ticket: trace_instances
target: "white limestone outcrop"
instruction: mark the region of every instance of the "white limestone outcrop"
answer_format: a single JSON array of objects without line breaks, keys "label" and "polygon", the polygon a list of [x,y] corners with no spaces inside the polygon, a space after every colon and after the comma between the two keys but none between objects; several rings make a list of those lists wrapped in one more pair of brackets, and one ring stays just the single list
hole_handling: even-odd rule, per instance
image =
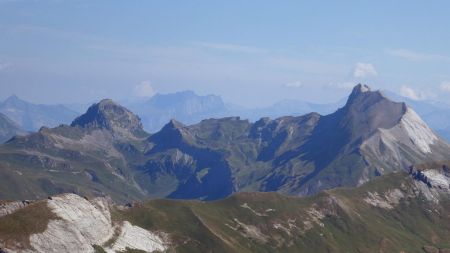
[{"label": "white limestone outcrop", "polygon": [[[90,201],[75,194],[63,194],[52,198],[46,201],[49,208],[57,217],[57,219],[50,220],[45,231],[40,233],[30,235],[30,245],[29,249],[4,249],[8,252],[20,252],[59,253],[63,252],[80,253],[91,253],[95,252],[93,245],[103,246],[107,242],[113,241],[110,247],[105,247],[106,252],[118,252],[126,250],[127,248],[141,250],[146,252],[161,251],[167,250],[168,244],[166,237],[133,225],[126,221],[120,224],[113,224],[111,218],[110,205],[107,199],[103,198],[97,198]],[[120,229],[120,235],[115,235],[115,229]]]}]

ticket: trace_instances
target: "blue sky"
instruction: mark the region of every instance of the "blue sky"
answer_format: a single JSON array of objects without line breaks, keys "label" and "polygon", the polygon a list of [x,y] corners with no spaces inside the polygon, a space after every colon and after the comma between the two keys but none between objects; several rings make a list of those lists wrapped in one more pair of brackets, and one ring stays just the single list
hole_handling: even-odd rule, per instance
[{"label": "blue sky", "polygon": [[165,93],[189,89],[201,94],[219,94],[228,102],[248,106],[264,106],[282,99],[297,99],[318,102],[336,101],[345,96],[354,83],[364,82],[378,89],[388,89],[412,98],[446,101],[450,94],[450,5],[448,1],[208,1],[80,1],[0,0],[0,100],[13,93],[28,100],[41,103],[61,103],[90,102],[107,97],[119,100],[150,96],[156,92]]}]

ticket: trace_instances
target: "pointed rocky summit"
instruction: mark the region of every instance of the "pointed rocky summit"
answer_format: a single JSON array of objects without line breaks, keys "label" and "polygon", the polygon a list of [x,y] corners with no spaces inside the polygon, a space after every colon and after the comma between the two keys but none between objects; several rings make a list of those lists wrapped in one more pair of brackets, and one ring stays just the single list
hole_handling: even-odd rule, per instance
[{"label": "pointed rocky summit", "polygon": [[118,133],[130,133],[136,136],[140,136],[145,135],[142,124],[138,116],[137,116],[123,106],[117,104],[110,99],[105,99],[88,108],[87,112],[77,118],[72,122],[71,126],[77,126],[85,128],[95,128],[106,129]]}]

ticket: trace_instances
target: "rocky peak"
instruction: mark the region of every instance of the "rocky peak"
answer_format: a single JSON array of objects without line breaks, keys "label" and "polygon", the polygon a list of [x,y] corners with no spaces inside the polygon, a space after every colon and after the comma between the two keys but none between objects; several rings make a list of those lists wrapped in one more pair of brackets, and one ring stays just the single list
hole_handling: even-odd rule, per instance
[{"label": "rocky peak", "polygon": [[368,85],[357,84],[353,89],[352,93],[351,93],[345,106],[338,111],[341,117],[341,124],[346,127],[349,127],[354,136],[369,135],[374,131],[380,128],[390,128],[398,124],[400,120],[406,112],[407,108],[406,104],[394,102],[385,97],[379,90],[373,92]]},{"label": "rocky peak", "polygon": [[77,118],[72,122],[71,126],[77,126],[85,128],[97,128],[106,129],[114,132],[123,134],[130,133],[136,136],[145,135],[140,118],[124,107],[115,103],[110,99],[105,99],[95,104],[88,108],[87,112]]},{"label": "rocky peak", "polygon": [[184,124],[174,119],[171,119],[161,130],[160,132],[166,134],[173,134],[178,136],[179,135],[183,135],[183,131],[184,132],[188,131],[185,129],[186,127]]},{"label": "rocky peak", "polygon": [[24,101],[20,99],[20,98],[13,94],[14,95],[9,96],[3,103],[4,106],[25,107],[27,103]]},{"label": "rocky peak", "polygon": [[162,128],[165,129],[178,129],[184,127],[184,125],[180,122],[174,119],[172,119]]},{"label": "rocky peak", "polygon": [[360,92],[358,93],[370,92],[371,90],[371,89],[368,85],[359,83],[360,84],[358,84],[354,87],[352,92]]},{"label": "rocky peak", "polygon": [[156,143],[159,148],[175,147],[184,142],[191,142],[192,138],[191,134],[187,128],[182,123],[175,120],[176,119],[171,119],[160,131],[150,136],[149,141]]},{"label": "rocky peak", "polygon": [[14,94],[10,96],[4,101],[12,101],[10,102],[15,101],[20,101],[20,100],[17,95]]},{"label": "rocky peak", "polygon": [[359,105],[364,104],[375,103],[381,100],[386,99],[379,90],[373,91],[371,89],[368,85],[358,84],[353,89],[347,101],[346,106],[349,106],[354,104]]}]

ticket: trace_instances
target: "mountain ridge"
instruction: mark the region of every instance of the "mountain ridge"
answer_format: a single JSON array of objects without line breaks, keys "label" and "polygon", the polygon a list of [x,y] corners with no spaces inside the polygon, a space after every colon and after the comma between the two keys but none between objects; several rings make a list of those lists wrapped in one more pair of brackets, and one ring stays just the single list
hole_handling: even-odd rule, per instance
[{"label": "mountain ridge", "polygon": [[4,114],[24,129],[28,131],[36,131],[43,126],[50,127],[54,127],[64,123],[68,123],[79,114],[61,105],[46,105],[30,103],[21,99],[15,95],[12,95],[4,101],[0,103],[0,112]]},{"label": "mountain ridge", "polygon": [[223,198],[235,192],[246,191],[275,191],[290,195],[312,195],[327,189],[343,186],[357,186],[383,174],[405,170],[408,166],[429,161],[449,159],[450,146],[442,140],[408,107],[403,103],[392,102],[378,91],[371,91],[368,86],[357,85],[353,90],[346,105],[335,112],[325,116],[315,113],[298,116],[287,116],[274,119],[263,118],[254,123],[237,117],[203,120],[195,125],[185,125],[172,119],[156,134],[146,134],[138,117],[125,108],[109,100],[103,100],[89,108],[86,113],[74,120],[71,126],[63,125],[56,128],[43,128],[38,133],[16,138],[0,147],[0,164],[4,166],[3,175],[19,185],[27,185],[26,189],[19,189],[13,192],[6,186],[1,196],[36,198],[56,193],[71,192],[88,195],[108,195],[121,202],[130,199],[162,198],[213,200]]}]

